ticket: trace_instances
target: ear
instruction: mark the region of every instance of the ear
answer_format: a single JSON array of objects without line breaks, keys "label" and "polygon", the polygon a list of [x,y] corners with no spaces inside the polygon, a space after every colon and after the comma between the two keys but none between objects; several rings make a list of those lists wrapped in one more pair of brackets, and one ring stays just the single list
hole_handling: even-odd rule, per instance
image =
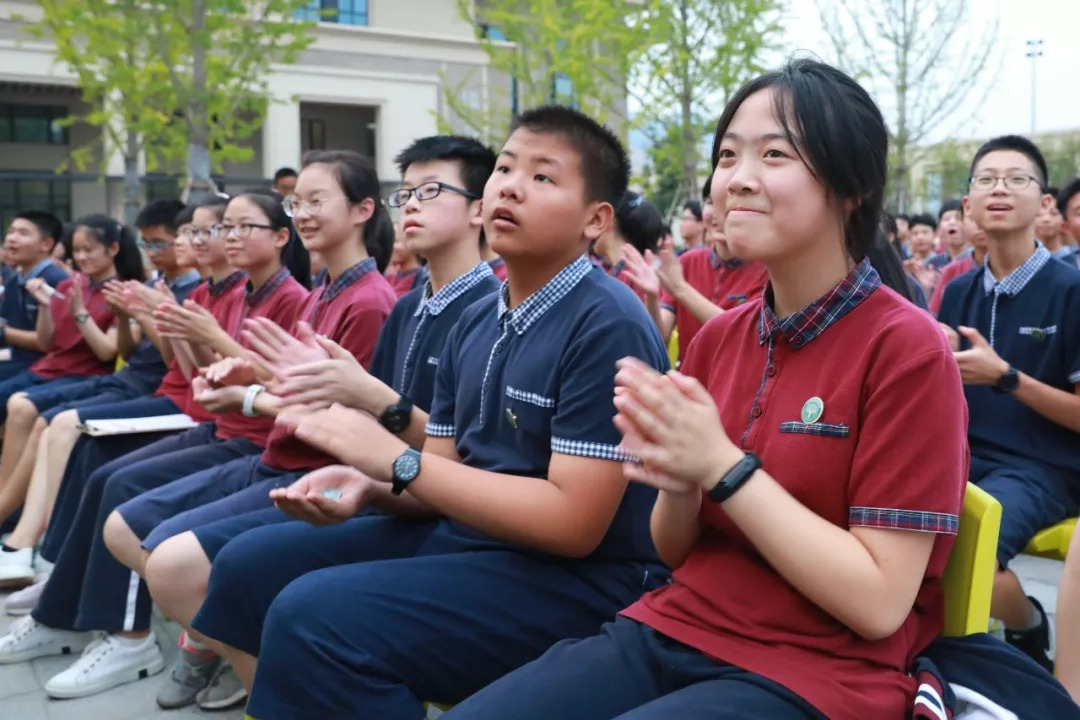
[{"label": "ear", "polygon": [[1040,209],[1043,211],[1049,211],[1052,207],[1056,205],[1056,198],[1052,195],[1048,193],[1044,193],[1041,199],[1041,204]]},{"label": "ear", "polygon": [[479,229],[483,227],[483,200],[479,199],[472,202],[469,209],[470,213],[469,226],[472,229]]},{"label": "ear", "polygon": [[106,246],[107,252],[110,258],[114,258],[118,255],[120,248],[120,243],[115,244]]},{"label": "ear", "polygon": [[353,225],[360,225],[369,221],[373,216],[375,212],[375,199],[371,198],[364,198],[361,202],[351,205],[351,220]]},{"label": "ear", "polygon": [[280,251],[288,243],[290,235],[290,230],[287,228],[282,228],[276,232],[274,242],[274,247]]},{"label": "ear", "polygon": [[612,226],[614,218],[614,209],[610,202],[592,202],[587,209],[587,221],[582,235],[591,243],[595,242],[602,234]]},{"label": "ear", "polygon": [[962,204],[963,208],[963,212],[962,219],[968,217],[971,212],[971,205],[969,196],[965,194],[961,199]]}]

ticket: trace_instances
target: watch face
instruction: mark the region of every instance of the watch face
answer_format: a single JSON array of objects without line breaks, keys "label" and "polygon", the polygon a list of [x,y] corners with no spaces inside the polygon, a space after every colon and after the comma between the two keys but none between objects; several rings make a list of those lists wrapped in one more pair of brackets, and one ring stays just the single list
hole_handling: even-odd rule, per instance
[{"label": "watch face", "polygon": [[418,475],[420,466],[418,458],[412,453],[406,453],[399,457],[394,464],[394,474],[403,481],[410,481]]}]

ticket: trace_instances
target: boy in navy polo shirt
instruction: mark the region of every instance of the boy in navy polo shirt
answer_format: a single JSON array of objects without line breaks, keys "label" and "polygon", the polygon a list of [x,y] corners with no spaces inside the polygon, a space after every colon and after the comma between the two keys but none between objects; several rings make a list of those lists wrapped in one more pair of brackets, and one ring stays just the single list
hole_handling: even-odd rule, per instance
[{"label": "boy in navy polo shirt", "polygon": [[[456,701],[537,655],[554,641],[587,633],[624,603],[666,578],[647,533],[651,490],[627,487],[618,461],[624,459],[612,421],[613,363],[622,355],[633,355],[661,370],[666,364],[664,347],[639,300],[626,286],[594,267],[584,253],[612,221],[613,207],[627,186],[628,162],[619,140],[592,120],[567,108],[540,108],[518,118],[483,194],[484,230],[494,249],[506,259],[509,275],[499,294],[477,302],[461,316],[439,360],[434,399],[422,454],[388,432],[375,419],[340,406],[291,419],[298,436],[353,466],[323,469],[274,494],[279,507],[317,523],[341,522],[370,502],[388,513],[352,519],[326,532],[317,554],[295,544],[269,565],[250,547],[247,567],[228,550],[218,557],[222,573],[237,579],[221,591],[236,594],[245,610],[222,623],[215,639],[228,644],[239,675],[250,680],[260,659],[249,712],[253,717],[421,717],[423,700]],[[264,571],[254,584],[247,573],[257,567]]]},{"label": "boy in navy polo shirt", "polygon": [[1062,251],[1060,259],[1080,267],[1080,225],[1080,176],[1070,181],[1060,192],[1056,200],[1058,210],[1064,222],[1064,227],[1067,239],[1067,247]]},{"label": "boy in navy polo shirt", "polygon": [[956,351],[969,408],[971,459],[970,479],[1001,502],[1003,510],[991,614],[1005,623],[1007,640],[1048,668],[1049,632],[1044,611],[1036,600],[1026,597],[1017,577],[1006,567],[1038,531],[1080,511],[1077,478],[1080,474],[1080,336],[1074,331],[1080,322],[1080,271],[1056,260],[1035,238],[1036,216],[1054,199],[1043,193],[1048,170],[1037,146],[1019,136],[1003,136],[985,143],[975,155],[965,207],[989,238],[986,265],[951,282],[946,289],[939,318]]},{"label": "boy in navy polo shirt", "polygon": [[963,231],[963,206],[960,200],[953,199],[945,202],[939,211],[937,233],[941,251],[931,256],[926,262],[926,266],[935,270],[940,273],[949,264],[962,255],[967,248],[967,243]]},{"label": "boy in navy polo shirt", "polygon": [[[336,402],[365,411],[415,447],[422,447],[439,359],[447,336],[466,307],[496,290],[499,284],[487,263],[482,260],[480,198],[495,165],[495,153],[474,139],[444,135],[419,139],[396,157],[402,176],[402,188],[389,194],[389,205],[400,208],[405,240],[410,250],[428,259],[429,278],[424,288],[412,291],[397,302],[379,336],[369,375],[347,350],[323,340],[333,357],[288,369],[275,389],[285,406],[329,406]],[[290,527],[270,527],[245,535],[245,543],[317,546],[322,536],[317,530],[273,507],[210,523],[169,538],[154,550],[146,564],[146,579],[155,602],[173,619],[188,627],[205,596],[212,562],[227,542],[253,528],[287,522]],[[199,651],[199,641],[189,637],[181,640],[182,653],[170,686],[187,688],[205,686],[220,664],[218,656]],[[230,594],[212,600],[216,607],[201,617],[200,626],[216,637],[216,621],[232,623]],[[231,684],[223,677],[199,699],[200,706],[211,710],[220,706],[214,697]],[[164,690],[158,704],[177,707],[180,699],[163,701]],[[327,456],[322,464],[335,462]],[[269,506],[266,489],[261,491]]]},{"label": "boy in navy polo shirt", "polygon": [[0,363],[0,380],[6,379],[27,369],[44,354],[36,330],[38,302],[26,289],[26,281],[40,276],[53,289],[69,276],[67,271],[52,261],[51,254],[63,231],[62,225],[56,217],[46,212],[29,210],[22,212],[13,219],[4,239],[4,259],[18,271],[5,278],[5,288],[0,308],[0,338],[11,350],[11,359]]}]

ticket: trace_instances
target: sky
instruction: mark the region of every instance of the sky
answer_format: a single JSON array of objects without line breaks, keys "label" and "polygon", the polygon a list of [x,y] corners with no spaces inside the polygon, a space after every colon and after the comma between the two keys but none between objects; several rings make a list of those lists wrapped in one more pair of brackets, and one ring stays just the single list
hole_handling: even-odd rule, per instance
[{"label": "sky", "polygon": [[[1006,133],[1031,133],[1032,62],[1025,57],[1027,40],[1043,39],[1043,57],[1037,60],[1036,91],[1036,131],[1041,132],[1080,129],[1080,105],[1076,89],[1080,73],[1080,2],[1073,0],[967,0],[971,9],[971,32],[978,32],[988,27],[996,14],[1000,21],[997,51],[1000,57],[1000,68],[992,79],[990,92],[981,108],[972,117],[970,106],[944,124],[932,140],[942,140],[951,136],[963,139],[978,139]],[[786,0],[784,43],[786,52],[808,49],[828,59],[829,46],[820,25],[814,0]]]},{"label": "sky", "polygon": [[[927,138],[931,143],[947,139],[983,139],[1006,133],[1030,134],[1031,130],[1032,62],[1026,58],[1026,40],[1043,39],[1043,57],[1036,61],[1036,132],[1080,130],[1080,95],[1076,90],[1080,75],[1080,0],[967,0],[970,8],[970,32],[977,33],[990,26],[995,16],[999,19],[997,55],[1001,59],[989,67],[997,73],[984,75],[989,89],[981,106],[975,107],[970,103],[943,123]],[[827,60],[831,57],[829,42],[822,29],[814,0],[782,0],[786,5],[783,22],[782,47],[769,62],[778,65],[793,52],[807,51]],[[634,132],[630,139],[635,168],[640,169],[647,155],[648,140],[639,132]],[[888,116],[889,98],[877,98]],[[984,95],[984,88],[969,96],[975,102]],[[715,116],[719,116],[722,108],[717,106]]]}]

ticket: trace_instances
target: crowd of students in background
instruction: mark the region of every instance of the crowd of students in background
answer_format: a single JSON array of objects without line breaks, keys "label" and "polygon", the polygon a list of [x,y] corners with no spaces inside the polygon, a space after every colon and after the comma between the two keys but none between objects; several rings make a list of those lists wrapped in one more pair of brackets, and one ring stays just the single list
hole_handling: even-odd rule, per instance
[{"label": "crowd of students in background", "polygon": [[[20,212],[5,236],[0,336],[10,352],[0,364],[0,524],[0,584],[22,588],[7,597],[6,612],[21,616],[0,639],[0,664],[71,654],[72,664],[45,684],[51,698],[84,697],[162,672],[165,658],[150,625],[152,605],[183,627],[178,658],[158,692],[160,707],[227,708],[246,700],[249,718],[423,718],[426,702],[456,704],[447,718],[944,718],[991,705],[1028,717],[1080,717],[1080,710],[1053,679],[1047,618],[1007,566],[1039,530],[1080,513],[1080,177],[1055,190],[1037,146],[1015,135],[990,140],[973,156],[968,194],[932,215],[884,215],[888,133],[878,107],[854,80],[826,64],[799,59],[742,87],[718,119],[703,197],[686,202],[678,219],[679,247],[659,209],[630,189],[627,152],[612,132],[575,110],[546,106],[521,113],[497,153],[472,138],[444,135],[418,139],[396,157],[402,184],[383,199],[372,161],[352,151],[316,151],[275,175],[273,186],[187,208],[178,201],[149,202],[131,229],[101,214],[78,218],[69,228],[40,210]],[[992,606],[1008,641],[944,642],[942,582],[969,479],[1004,506]],[[1069,567],[1062,585],[1059,676],[1080,698],[1080,568]],[[87,422],[153,420],[139,432],[89,433]]]}]

